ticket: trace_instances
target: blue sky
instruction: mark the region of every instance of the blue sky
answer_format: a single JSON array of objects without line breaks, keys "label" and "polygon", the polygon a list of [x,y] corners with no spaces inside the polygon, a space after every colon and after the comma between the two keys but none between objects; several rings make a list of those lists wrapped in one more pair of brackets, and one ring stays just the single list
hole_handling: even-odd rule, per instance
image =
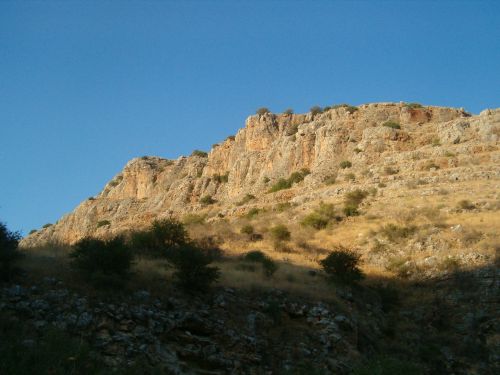
[{"label": "blue sky", "polygon": [[500,1],[494,1],[209,1],[168,1],[84,1],[0,1],[0,220],[24,234],[69,212],[81,201],[99,192],[108,180],[134,157],[148,155],[176,158],[197,149],[206,149],[243,126],[246,117],[263,105],[277,112],[291,107],[297,112],[304,112],[314,105],[322,106],[345,102],[353,104],[383,101],[414,101],[426,104],[463,107],[474,113],[500,105]]}]

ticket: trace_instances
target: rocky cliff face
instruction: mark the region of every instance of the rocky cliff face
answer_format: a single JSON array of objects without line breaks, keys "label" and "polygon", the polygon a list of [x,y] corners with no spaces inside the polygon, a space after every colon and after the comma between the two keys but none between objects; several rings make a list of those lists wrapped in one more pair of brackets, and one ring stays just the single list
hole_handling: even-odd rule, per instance
[{"label": "rocky cliff face", "polygon": [[[22,246],[33,246],[49,241],[73,242],[85,236],[104,236],[147,226],[155,217],[178,216],[204,209],[214,221],[219,217],[230,217],[242,213],[257,202],[261,206],[281,201],[291,200],[298,203],[310,200],[327,198],[340,192],[338,187],[325,185],[324,181],[332,176],[342,177],[352,173],[358,186],[378,183],[389,167],[401,172],[389,178],[389,183],[396,187],[408,178],[424,178],[431,182],[465,179],[500,177],[500,155],[498,148],[500,133],[500,109],[483,111],[479,116],[471,116],[461,109],[437,107],[412,107],[404,104],[380,103],[363,105],[353,112],[347,107],[330,109],[320,114],[267,114],[250,116],[235,137],[230,137],[212,148],[207,157],[197,155],[171,160],[154,157],[136,158],[127,163],[122,172],[115,176],[96,197],[84,201],[71,213],[61,218],[56,224],[32,234],[22,241]],[[304,168],[310,171],[303,181],[288,189],[268,194],[270,187],[280,179]],[[199,200],[205,196],[211,196],[216,202],[207,209]],[[258,197],[245,205],[236,205],[247,193]],[[339,167],[341,161],[351,161],[352,167],[346,170]],[[485,162],[474,168],[470,168],[475,157]],[[389,121],[400,124],[400,129],[383,125]]]}]

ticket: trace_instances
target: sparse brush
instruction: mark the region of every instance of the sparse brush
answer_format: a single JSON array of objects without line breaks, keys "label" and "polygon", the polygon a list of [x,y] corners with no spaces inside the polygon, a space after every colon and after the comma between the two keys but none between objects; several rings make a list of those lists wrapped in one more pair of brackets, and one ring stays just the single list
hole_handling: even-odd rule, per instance
[{"label": "sparse brush", "polygon": [[362,279],[364,276],[358,266],[360,261],[360,256],[351,250],[341,246],[339,246],[327,256],[327,257],[319,262],[325,272],[332,280],[347,284],[354,283]]}]

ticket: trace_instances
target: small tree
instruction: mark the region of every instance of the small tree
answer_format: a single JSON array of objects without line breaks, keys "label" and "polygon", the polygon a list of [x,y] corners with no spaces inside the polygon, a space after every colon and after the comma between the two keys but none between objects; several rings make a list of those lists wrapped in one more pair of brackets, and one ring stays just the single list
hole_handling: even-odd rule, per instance
[{"label": "small tree", "polygon": [[191,155],[192,156],[201,157],[206,158],[204,157],[208,157],[208,153],[204,151],[198,150],[194,150]]},{"label": "small tree", "polygon": [[180,246],[186,244],[189,240],[188,234],[183,224],[177,220],[169,218],[170,219],[155,220],[152,225],[148,230],[135,232],[131,234],[131,245],[133,249],[139,251],[144,254],[152,256],[166,256],[166,251],[171,248]]},{"label": "small tree", "polygon": [[10,232],[4,223],[0,222],[0,279],[9,280],[13,276],[14,270],[12,264],[20,255],[18,249],[18,245],[21,235],[17,232]]},{"label": "small tree", "polygon": [[217,201],[213,199],[212,197],[213,196],[207,195],[200,198],[199,202],[204,205],[210,205],[215,203]]},{"label": "small tree", "polygon": [[279,224],[271,228],[270,231],[272,238],[276,241],[289,241],[291,238],[291,234],[287,227],[283,224]]},{"label": "small tree", "polygon": [[176,269],[174,276],[179,286],[189,292],[199,292],[207,290],[213,282],[217,281],[220,276],[220,272],[218,267],[212,267],[208,266],[212,261],[211,256],[199,248],[191,244],[187,244],[178,248],[169,250],[168,260]]},{"label": "small tree", "polygon": [[289,115],[292,115],[294,113],[293,109],[289,108],[287,109],[282,113]]},{"label": "small tree", "polygon": [[339,245],[335,250],[330,253],[327,257],[319,262],[323,269],[332,280],[335,281],[347,284],[356,282],[362,279],[364,276],[358,265],[360,261],[360,256],[352,251]]},{"label": "small tree", "polygon": [[339,165],[340,167],[340,168],[344,169],[352,167],[352,163],[350,161],[344,160],[345,161],[341,161]]},{"label": "small tree", "polygon": [[265,107],[260,107],[262,108],[257,109],[256,114],[258,114],[260,116],[271,112],[270,111],[269,109]]},{"label": "small tree", "polygon": [[317,106],[314,106],[310,108],[311,115],[314,117],[315,116],[318,114],[322,113],[322,111],[323,111],[321,107]]},{"label": "small tree", "polygon": [[81,272],[84,277],[97,286],[110,287],[108,286],[116,287],[121,286],[124,280],[128,278],[131,266],[133,262],[133,254],[131,250],[125,243],[124,239],[119,236],[107,241],[88,237],[82,239],[73,246],[73,250],[70,254],[72,261],[72,266]]}]

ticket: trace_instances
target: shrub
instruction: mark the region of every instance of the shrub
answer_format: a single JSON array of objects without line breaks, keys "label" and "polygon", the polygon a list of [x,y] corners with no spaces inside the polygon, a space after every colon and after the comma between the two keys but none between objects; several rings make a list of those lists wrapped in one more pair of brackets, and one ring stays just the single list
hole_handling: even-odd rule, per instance
[{"label": "shrub", "polygon": [[204,205],[210,205],[215,203],[216,201],[209,195],[207,195],[200,198],[199,202]]},{"label": "shrub", "polygon": [[222,175],[216,174],[212,176],[212,178],[215,182],[220,183],[227,183],[228,181],[229,172],[226,172],[226,173]]},{"label": "shrub", "polygon": [[304,226],[308,226],[318,230],[326,228],[329,222],[329,220],[325,218],[321,215],[316,212],[314,212],[310,214],[306,216],[305,216],[301,223]]},{"label": "shrub", "polygon": [[164,219],[160,220],[155,220],[152,225],[148,230],[135,232],[131,234],[131,245],[134,250],[150,256],[167,256],[166,251],[173,247],[178,247],[186,244],[189,240],[188,234],[183,224],[174,219]]},{"label": "shrub", "polygon": [[348,204],[343,207],[343,212],[346,217],[354,216],[358,216],[359,215],[358,206],[356,205]]},{"label": "shrub", "polygon": [[278,203],[275,207],[275,210],[279,212],[283,212],[287,210],[292,207],[292,204],[289,202],[280,202],[282,203]]},{"label": "shrub", "polygon": [[354,181],[356,177],[354,173],[347,173],[345,176],[345,181],[347,182]]},{"label": "shrub", "polygon": [[120,286],[125,279],[128,278],[130,269],[133,261],[133,254],[122,237],[116,237],[110,240],[102,240],[88,237],[82,239],[73,245],[73,249],[69,256],[72,258],[72,266],[83,274],[84,277],[97,286],[107,286],[114,287]]},{"label": "shrub", "polygon": [[306,216],[301,222],[302,225],[312,227],[318,230],[326,227],[331,220],[335,218],[335,210],[333,204],[326,204],[321,202],[319,206],[314,210],[314,212]]},{"label": "shrub", "polygon": [[254,250],[245,254],[244,259],[244,260],[252,262],[261,262],[267,257],[262,251],[258,250]]},{"label": "shrub", "polygon": [[262,108],[257,109],[256,114],[258,114],[260,116],[271,112],[270,111],[269,109],[265,107],[260,107]]},{"label": "shrub", "polygon": [[33,229],[29,231],[29,235],[36,233],[38,231],[35,229]]},{"label": "shrub", "polygon": [[202,158],[208,157],[208,153],[204,151],[198,150],[194,150],[191,155],[191,156],[200,157],[204,157]]},{"label": "shrub", "polygon": [[245,216],[249,219],[251,220],[252,219],[259,214],[261,210],[257,208],[253,208],[249,210]]},{"label": "shrub", "polygon": [[381,234],[386,237],[389,241],[393,242],[397,242],[410,236],[416,232],[417,227],[412,225],[413,226],[399,226],[390,222],[389,224],[384,225],[380,231]]},{"label": "shrub", "polygon": [[332,109],[345,108],[346,111],[351,114],[357,111],[358,109],[358,107],[347,104],[336,104],[338,105],[334,105],[331,107]]},{"label": "shrub", "polygon": [[266,185],[269,181],[270,183],[270,178],[266,176],[263,178],[263,181]]},{"label": "shrub", "polygon": [[314,117],[315,116],[318,114],[322,113],[323,109],[322,111],[321,107],[317,106],[314,106],[310,108],[311,115]]},{"label": "shrub", "polygon": [[240,233],[245,234],[249,236],[252,236],[250,235],[254,234],[254,227],[252,225],[248,224],[241,228]]},{"label": "shrub", "polygon": [[186,214],[182,219],[182,223],[185,225],[200,224],[204,224],[206,217],[206,215],[203,215],[191,213],[190,214]]},{"label": "shrub", "polygon": [[360,255],[359,255],[348,249],[341,246],[338,246],[335,250],[330,253],[327,257],[319,262],[326,274],[334,281],[349,284],[361,280],[364,276],[358,265],[360,261]]},{"label": "shrub", "polygon": [[257,250],[253,250],[244,255],[244,261],[259,263],[262,265],[262,269],[265,276],[270,277],[277,271],[278,265],[270,258],[261,251]]},{"label": "shrub", "polygon": [[43,229],[51,227],[53,224],[51,223],[46,223],[48,224],[44,224],[42,228],[45,228]]},{"label": "shrub", "polygon": [[211,256],[201,249],[191,244],[187,244],[177,248],[170,249],[167,258],[172,265],[176,268],[174,275],[178,285],[185,290],[189,292],[197,292],[206,291],[210,285],[218,280],[220,276],[219,268],[207,266],[212,262]]},{"label": "shrub", "polygon": [[329,175],[328,177],[327,175],[323,181],[326,185],[331,185],[335,183],[336,181],[337,176],[335,175]]},{"label": "shrub", "polygon": [[340,168],[344,169],[352,167],[352,163],[350,161],[344,160],[345,161],[341,161],[339,165],[340,167]]},{"label": "shrub", "polygon": [[423,106],[419,103],[405,103],[405,107],[412,109],[423,108]]},{"label": "shrub", "polygon": [[290,115],[294,113],[293,109],[289,108],[287,109],[282,113],[289,115]]},{"label": "shrub", "polygon": [[289,241],[291,238],[291,234],[287,227],[283,224],[279,224],[271,228],[270,231],[272,238],[276,241]]},{"label": "shrub", "polygon": [[345,199],[345,203],[349,204],[358,205],[362,203],[362,202],[369,194],[368,192],[364,190],[357,189],[355,190],[350,192],[346,194]]},{"label": "shrub", "polygon": [[96,227],[99,228],[103,226],[109,226],[111,224],[109,220],[100,220],[102,221],[98,221]]},{"label": "shrub", "polygon": [[[285,128],[285,135],[290,136],[291,136],[297,133],[298,131],[298,124],[291,124]],[[292,139],[295,140],[295,139],[296,138]]]},{"label": "shrub", "polygon": [[395,169],[390,166],[386,166],[385,168],[384,166],[384,173],[387,175],[394,175],[398,173],[398,170]]},{"label": "shrub", "polygon": [[463,210],[471,210],[475,208],[475,205],[468,200],[462,200],[458,202],[458,208],[462,209]]},{"label": "shrub", "polygon": [[288,179],[280,178],[277,183],[272,186],[268,192],[270,193],[278,191],[285,189],[291,188],[294,183],[298,183],[302,181],[310,172],[308,169],[304,168],[299,171],[294,172],[290,175]]},{"label": "shrub", "polygon": [[356,153],[359,153],[363,151],[357,147],[352,150]]},{"label": "shrub", "polygon": [[0,222],[0,279],[7,281],[13,276],[14,272],[13,263],[20,255],[18,248],[18,244],[21,237],[19,232],[10,232],[4,223]]},{"label": "shrub", "polygon": [[432,141],[432,145],[435,147],[440,146],[441,144],[440,139],[438,138],[434,138]]},{"label": "shrub", "polygon": [[246,204],[252,200],[256,199],[255,198],[255,196],[251,194],[246,194],[245,197],[243,197],[241,201],[237,202],[237,205],[240,206]]},{"label": "shrub", "polygon": [[225,138],[227,139],[224,140],[234,141],[235,140],[235,136],[233,135],[231,135]]},{"label": "shrub", "polygon": [[388,127],[394,129],[401,129],[401,128],[400,124],[394,121],[387,121],[383,123],[383,126]]}]

